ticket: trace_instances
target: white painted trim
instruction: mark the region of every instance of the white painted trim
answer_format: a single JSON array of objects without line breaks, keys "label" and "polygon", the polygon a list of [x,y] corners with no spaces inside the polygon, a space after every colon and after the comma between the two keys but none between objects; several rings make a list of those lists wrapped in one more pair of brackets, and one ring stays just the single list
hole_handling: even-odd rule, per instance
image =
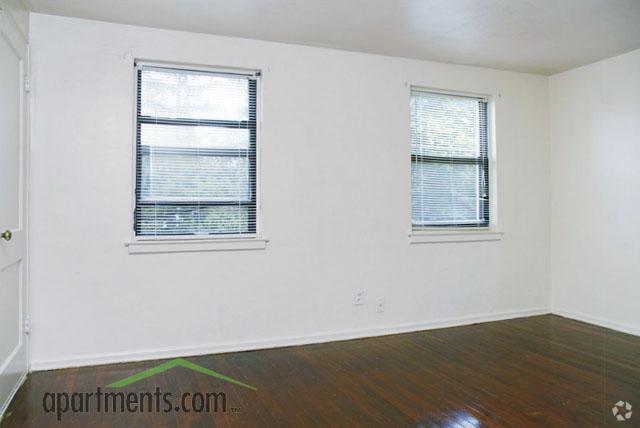
[{"label": "white painted trim", "polygon": [[433,243],[440,242],[462,242],[485,241],[497,241],[502,240],[503,232],[492,230],[464,230],[460,231],[446,230],[437,231],[420,231],[414,232],[409,235],[409,242],[412,244]]},{"label": "white painted trim", "polygon": [[393,326],[351,330],[313,335],[293,337],[282,337],[256,341],[236,342],[188,347],[170,347],[151,350],[84,356],[80,357],[72,356],[67,358],[52,360],[40,360],[32,361],[30,368],[34,371],[74,367],[169,358],[264,349],[357,339],[375,336],[380,336],[457,326],[548,314],[548,308],[537,308],[519,311],[512,311],[490,314],[485,314],[455,318],[450,318],[433,321],[403,324]]},{"label": "white painted trim", "polygon": [[8,396],[6,401],[2,405],[0,408],[0,421],[1,421],[9,405],[12,401],[18,391],[25,381],[27,377],[28,373],[24,372],[21,376],[19,380],[13,388]]},{"label": "white painted trim", "polygon": [[30,169],[29,156],[31,113],[31,104],[25,82],[30,80],[30,67],[28,37],[22,30],[28,31],[28,18],[26,28],[22,28],[16,18],[17,11],[27,13],[21,0],[0,0],[0,38],[5,39],[18,58],[18,63],[20,68],[19,129],[19,139],[18,143],[19,157],[19,221],[16,229],[12,229],[13,235],[11,241],[0,244],[0,269],[21,261],[22,265],[19,268],[18,331],[19,339],[17,344],[0,368],[0,377],[9,376],[13,380],[15,374],[19,374],[17,381],[12,387],[5,401],[0,404],[0,420],[4,414],[9,404],[25,380],[29,371],[29,342],[24,333],[24,319],[28,312],[28,296],[27,283],[29,275],[28,248],[28,223],[29,207],[27,201],[29,197],[28,190],[29,173]]},{"label": "white painted trim", "polygon": [[186,240],[168,240],[162,241],[158,240],[126,242],[125,245],[128,249],[129,254],[167,253],[184,252],[225,251],[252,250],[261,250],[266,249],[267,239],[255,238],[221,239],[215,238],[214,239]]},{"label": "white painted trim", "polygon": [[633,326],[626,324],[595,317],[574,311],[557,308],[553,308],[551,313],[557,315],[567,318],[591,324],[617,331],[637,336],[640,336],[640,326]]},{"label": "white painted trim", "polygon": [[4,374],[5,370],[15,361],[13,361],[22,349],[24,343],[23,342],[23,336],[21,333],[18,342],[12,351],[5,360],[0,367],[0,374]]}]

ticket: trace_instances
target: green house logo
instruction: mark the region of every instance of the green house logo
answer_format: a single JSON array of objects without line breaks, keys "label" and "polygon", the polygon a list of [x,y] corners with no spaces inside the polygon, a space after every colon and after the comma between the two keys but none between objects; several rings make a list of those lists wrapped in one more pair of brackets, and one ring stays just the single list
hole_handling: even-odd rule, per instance
[{"label": "green house logo", "polygon": [[139,381],[164,372],[178,366],[186,368],[221,380],[253,390],[257,390],[257,388],[222,374],[181,358],[177,358],[140,372],[107,385],[107,387],[116,388],[124,387]]}]

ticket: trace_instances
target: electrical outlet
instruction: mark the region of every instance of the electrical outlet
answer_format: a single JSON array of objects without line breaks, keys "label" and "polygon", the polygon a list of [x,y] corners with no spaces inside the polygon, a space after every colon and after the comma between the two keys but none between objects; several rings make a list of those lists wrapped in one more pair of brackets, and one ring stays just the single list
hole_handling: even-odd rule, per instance
[{"label": "electrical outlet", "polygon": [[357,290],[354,295],[354,305],[363,305],[364,303],[364,290]]},{"label": "electrical outlet", "polygon": [[380,313],[384,312],[385,308],[384,307],[384,298],[382,297],[380,297],[376,299],[376,312]]}]

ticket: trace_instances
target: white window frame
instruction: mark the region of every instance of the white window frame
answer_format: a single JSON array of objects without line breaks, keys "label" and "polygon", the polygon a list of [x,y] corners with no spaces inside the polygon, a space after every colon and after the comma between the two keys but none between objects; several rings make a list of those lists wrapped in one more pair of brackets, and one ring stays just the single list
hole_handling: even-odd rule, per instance
[{"label": "white window frame", "polygon": [[[485,99],[487,103],[487,136],[489,195],[489,226],[469,228],[461,227],[424,227],[419,230],[413,230],[412,213],[412,190],[411,162],[408,162],[409,191],[408,212],[408,236],[410,244],[454,242],[497,241],[502,240],[503,234],[498,225],[497,164],[495,130],[495,96],[488,94],[458,91],[427,87],[420,85],[407,84],[408,106],[410,102],[412,90],[448,95],[481,98]],[[411,154],[411,136],[409,131],[408,136],[408,159]],[[409,128],[411,119],[409,117]]]},{"label": "white window frame", "polygon": [[[261,165],[261,154],[262,144],[261,140],[262,114],[262,74],[260,70],[254,69],[219,67],[188,64],[171,62],[151,61],[138,59],[133,62],[133,89],[132,94],[133,102],[131,139],[132,143],[132,171],[130,191],[131,209],[130,231],[131,235],[129,240],[125,244],[130,254],[213,251],[257,250],[265,249],[268,241],[262,234]],[[164,235],[156,236],[148,235],[144,236],[136,235],[134,230],[136,201],[135,187],[136,183],[136,139],[137,119],[136,115],[138,102],[137,91],[138,80],[137,75],[138,69],[144,66],[166,68],[172,68],[189,71],[202,71],[211,73],[253,75],[257,76],[256,83],[256,216],[256,233],[236,234],[201,235]]]}]

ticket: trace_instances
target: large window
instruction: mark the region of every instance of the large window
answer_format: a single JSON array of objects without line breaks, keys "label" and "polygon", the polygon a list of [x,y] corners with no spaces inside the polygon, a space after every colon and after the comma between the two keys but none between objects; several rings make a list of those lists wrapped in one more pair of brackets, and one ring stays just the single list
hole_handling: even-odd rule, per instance
[{"label": "large window", "polygon": [[255,74],[235,74],[190,70],[137,64],[136,177],[134,228],[137,236],[252,234],[256,232],[256,116],[257,78]]},{"label": "large window", "polygon": [[411,92],[411,126],[412,224],[414,230],[436,227],[483,227],[489,225],[489,202],[487,112],[487,102],[484,98],[462,96],[438,93],[413,88]]}]

